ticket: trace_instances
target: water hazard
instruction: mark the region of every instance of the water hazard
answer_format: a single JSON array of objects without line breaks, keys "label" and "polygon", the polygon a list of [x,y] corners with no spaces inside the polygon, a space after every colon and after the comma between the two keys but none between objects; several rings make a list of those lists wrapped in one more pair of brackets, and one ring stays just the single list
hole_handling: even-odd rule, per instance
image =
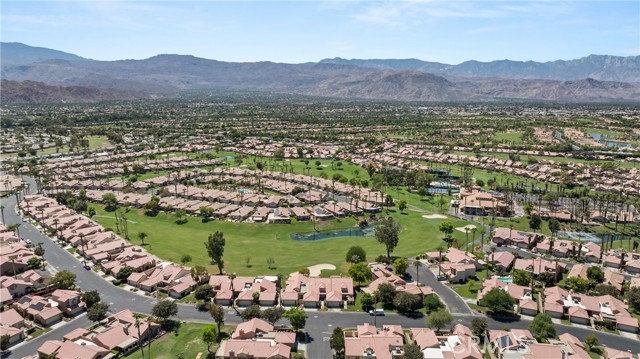
[{"label": "water hazard", "polygon": [[361,228],[354,228],[324,232],[298,233],[290,234],[290,238],[294,240],[305,241],[325,240],[326,239],[345,237],[374,237],[375,227],[371,227]]}]

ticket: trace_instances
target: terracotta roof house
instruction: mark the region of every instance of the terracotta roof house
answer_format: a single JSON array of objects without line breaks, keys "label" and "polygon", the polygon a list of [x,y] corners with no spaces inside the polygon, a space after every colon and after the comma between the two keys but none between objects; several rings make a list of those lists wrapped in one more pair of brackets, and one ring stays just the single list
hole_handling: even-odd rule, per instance
[{"label": "terracotta roof house", "polygon": [[[622,290],[625,279],[623,275],[615,272],[608,268],[603,268],[604,275],[604,279],[603,283],[614,286],[618,291]],[[578,277],[584,279],[589,279],[588,274],[588,270],[589,266],[584,264],[575,264],[571,269],[568,274],[567,278]]]},{"label": "terracotta roof house", "polygon": [[48,326],[60,321],[63,317],[62,311],[57,307],[57,303],[45,299],[39,296],[24,296],[15,303],[16,310],[23,316],[39,323],[44,326]]},{"label": "terracotta roof house", "polygon": [[55,340],[46,341],[38,350],[39,357],[63,359],[72,358],[91,359],[110,358],[111,351],[92,342],[80,339],[77,341],[66,341],[62,342]]},{"label": "terracotta roof house", "polygon": [[495,243],[499,245],[514,245],[520,248],[526,249],[530,249],[534,247],[536,243],[544,237],[543,235],[523,231],[515,230],[505,227],[499,227],[494,230],[494,234],[492,240]]},{"label": "terracotta roof house", "polygon": [[485,262],[492,264],[495,271],[502,273],[506,273],[510,271],[512,267],[515,260],[515,255],[510,252],[504,251],[499,252],[495,252],[491,254],[487,254],[485,258]]},{"label": "terracotta roof house", "polygon": [[350,303],[354,301],[354,295],[353,282],[351,278],[347,278],[334,276],[329,278],[307,277],[301,274],[297,273],[292,275],[287,279],[285,288],[282,294],[282,305],[293,306],[302,304],[306,307],[320,307],[322,303],[329,307],[342,307],[345,302]]}]

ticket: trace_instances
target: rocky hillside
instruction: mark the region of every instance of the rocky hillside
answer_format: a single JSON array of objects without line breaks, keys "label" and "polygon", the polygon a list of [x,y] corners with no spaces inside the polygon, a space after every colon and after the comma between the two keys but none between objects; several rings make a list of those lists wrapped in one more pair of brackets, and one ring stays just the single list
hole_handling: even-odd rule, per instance
[{"label": "rocky hillside", "polygon": [[145,98],[145,94],[127,91],[79,86],[67,86],[69,87],[47,85],[41,82],[29,81],[18,82],[2,79],[1,84],[0,103],[5,104],[38,103],[76,103],[95,102],[107,100],[127,100]]}]

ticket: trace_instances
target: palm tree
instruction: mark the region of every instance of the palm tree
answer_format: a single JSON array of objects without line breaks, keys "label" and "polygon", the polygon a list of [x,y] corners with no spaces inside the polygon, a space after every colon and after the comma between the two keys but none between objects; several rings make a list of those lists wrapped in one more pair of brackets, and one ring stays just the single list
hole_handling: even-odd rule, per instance
[{"label": "palm tree", "polygon": [[231,304],[232,308],[237,312],[235,313],[239,313],[239,312],[235,306],[235,302],[234,295],[235,295],[234,290],[234,286],[233,282],[236,277],[236,274],[234,273],[230,273],[229,272],[228,277],[230,280],[231,291],[232,293]]},{"label": "palm tree", "polygon": [[442,253],[445,249],[441,244],[437,249],[439,253],[438,268],[438,276],[442,275],[441,274],[441,267],[442,257]]},{"label": "palm tree", "polygon": [[81,245],[83,249],[82,258],[83,256],[83,263],[85,268],[87,267],[86,260],[86,244],[85,235],[82,233],[80,233],[80,239]]},{"label": "palm tree", "polygon": [[137,234],[138,238],[142,241],[142,246],[146,246],[145,245],[144,239],[149,235],[145,232],[142,231]]},{"label": "palm tree", "polygon": [[419,269],[422,265],[422,264],[419,259],[420,259],[419,256],[415,258],[414,264],[416,271],[416,282],[418,286],[420,285],[419,280]]},{"label": "palm tree", "polygon": [[12,270],[14,278],[14,279],[18,278],[16,276],[15,264],[15,260],[17,257],[17,255],[11,255],[13,256],[9,256],[9,258],[12,264]]},{"label": "palm tree", "polygon": [[2,222],[3,224],[5,223],[4,212],[5,207],[4,205],[0,205],[0,210]]},{"label": "palm tree", "polygon": [[137,329],[138,339],[138,343],[141,350],[142,358],[143,359],[145,359],[144,352],[144,348],[142,344],[142,339],[140,331],[140,315],[138,314],[134,314],[135,320],[135,325]]}]

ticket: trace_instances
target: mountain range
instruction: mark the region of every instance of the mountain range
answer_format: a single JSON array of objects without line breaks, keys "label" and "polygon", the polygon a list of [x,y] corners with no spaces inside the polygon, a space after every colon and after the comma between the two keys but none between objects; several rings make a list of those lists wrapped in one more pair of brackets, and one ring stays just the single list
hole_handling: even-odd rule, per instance
[{"label": "mountain range", "polygon": [[186,55],[159,55],[143,60],[98,61],[51,49],[33,47],[19,43],[0,43],[1,79],[17,82],[2,82],[2,103],[74,101],[78,102],[163,96],[168,97],[174,96],[185,90],[215,89],[244,90],[349,98],[384,99],[407,101],[493,101],[534,100],[572,102],[601,102],[640,101],[640,57],[590,56],[576,60],[539,63],[535,62],[501,61],[487,62],[467,61],[456,66],[413,59],[399,60],[364,60],[326,59],[316,63],[290,64],[267,62],[252,62],[242,63],[217,61]]}]

